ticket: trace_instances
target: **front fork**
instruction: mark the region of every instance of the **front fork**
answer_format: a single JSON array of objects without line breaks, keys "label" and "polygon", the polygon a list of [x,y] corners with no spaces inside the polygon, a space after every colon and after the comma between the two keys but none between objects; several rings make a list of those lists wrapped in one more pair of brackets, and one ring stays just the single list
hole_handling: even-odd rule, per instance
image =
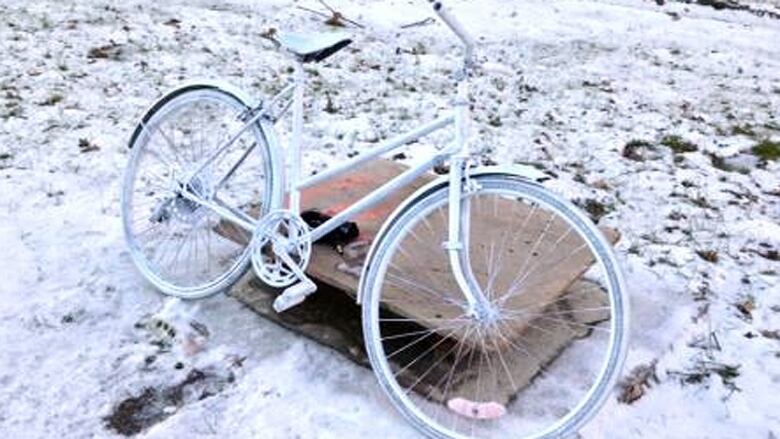
[{"label": "front fork", "polygon": [[468,96],[468,84],[466,80],[462,80],[458,85],[455,124],[456,128],[455,141],[459,152],[453,156],[450,168],[449,197],[448,240],[444,246],[449,255],[449,260],[457,283],[467,300],[466,314],[479,320],[489,319],[493,314],[493,308],[479,284],[473,272],[469,258],[471,207],[467,197],[468,191],[473,190],[473,182],[468,175],[470,107]]}]

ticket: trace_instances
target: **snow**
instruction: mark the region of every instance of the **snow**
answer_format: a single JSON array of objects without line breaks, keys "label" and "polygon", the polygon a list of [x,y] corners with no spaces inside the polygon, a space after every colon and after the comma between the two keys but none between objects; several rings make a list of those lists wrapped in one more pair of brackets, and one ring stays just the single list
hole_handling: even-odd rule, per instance
[{"label": "snow", "polygon": [[[165,91],[193,78],[224,79],[261,98],[273,94],[287,75],[287,60],[262,43],[258,35],[270,26],[298,30],[323,28],[316,18],[294,7],[310,3],[281,0],[122,2],[40,0],[35,2],[0,2],[0,232],[2,279],[0,288],[0,429],[5,437],[112,437],[103,420],[122,399],[182,381],[193,368],[210,371],[220,392],[207,399],[190,398],[169,417],[141,434],[146,437],[417,437],[381,393],[371,374],[331,351],[262,320],[230,298],[222,295],[194,304],[167,301],[145,282],[130,261],[121,232],[118,199],[128,137],[144,110]],[[479,38],[484,57],[510,66],[519,74],[511,79],[484,77],[475,79],[476,117],[475,151],[500,163],[538,162],[558,177],[550,186],[575,200],[595,199],[612,207],[601,223],[621,230],[618,252],[624,265],[634,313],[632,343],[626,371],[656,361],[659,381],[631,406],[613,399],[582,433],[584,437],[766,438],[780,436],[780,341],[765,334],[780,330],[780,263],[761,255],[780,246],[780,169],[777,161],[743,174],[715,169],[710,158],[747,154],[757,139],[732,132],[736,125],[750,125],[760,138],[780,139],[780,20],[686,4],[630,1],[452,1],[454,11]],[[306,137],[308,171],[323,168],[350,153],[341,139],[355,139],[355,151],[433,116],[448,103],[457,44],[441,24],[398,31],[399,26],[428,16],[424,1],[333,0],[333,5],[368,28],[357,32],[356,45],[317,68],[310,110],[322,110],[329,94],[339,112],[313,119]],[[136,324],[157,313],[185,328],[192,317],[206,326],[211,335],[203,351],[191,357],[175,348],[166,354],[150,343],[151,331]],[[713,373],[698,383],[681,383],[681,377],[704,362],[740,366],[733,387]],[[638,162],[621,157],[622,147],[633,138],[655,143],[657,159]],[[667,135],[678,135],[698,145],[698,151],[677,156],[658,143]],[[408,150],[408,164],[448,138],[435,136]],[[108,45],[109,59],[87,59],[91,49]],[[79,152],[80,138],[100,147],[99,151]],[[718,262],[705,261],[696,252],[717,251]],[[735,305],[750,302],[747,316]],[[699,339],[718,340],[702,349]],[[777,3],[760,6],[778,11]]]}]

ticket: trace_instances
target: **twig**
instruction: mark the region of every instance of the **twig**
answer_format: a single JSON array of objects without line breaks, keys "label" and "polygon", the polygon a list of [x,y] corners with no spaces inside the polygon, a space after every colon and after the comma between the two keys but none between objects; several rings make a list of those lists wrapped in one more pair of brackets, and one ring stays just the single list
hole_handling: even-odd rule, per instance
[{"label": "twig", "polygon": [[435,19],[431,17],[427,17],[429,18],[415,22],[407,24],[401,26],[402,29],[408,29],[413,27],[417,27],[430,25],[434,23]]},{"label": "twig", "polygon": [[269,28],[268,30],[260,34],[260,37],[267,40],[272,42],[275,46],[278,49],[281,45],[281,44],[276,38],[277,30],[274,28]]},{"label": "twig", "polygon": [[319,0],[320,5],[321,4],[333,14],[337,14],[337,11],[336,11],[323,0]]},{"label": "twig", "polygon": [[341,13],[335,10],[322,0],[318,0],[324,7],[330,11],[330,14],[301,6],[297,6],[298,9],[326,18],[325,24],[336,27],[346,27],[345,22],[361,29],[365,29],[365,26],[353,20],[347,18]]},{"label": "twig", "polygon": [[331,15],[312,9],[302,6],[297,6],[298,9],[314,14],[327,18],[331,18]]},{"label": "twig", "polygon": [[340,13],[337,12],[325,23],[334,26],[339,26],[344,27],[342,21],[346,22],[361,29],[364,29],[364,26],[361,24],[345,17]]}]

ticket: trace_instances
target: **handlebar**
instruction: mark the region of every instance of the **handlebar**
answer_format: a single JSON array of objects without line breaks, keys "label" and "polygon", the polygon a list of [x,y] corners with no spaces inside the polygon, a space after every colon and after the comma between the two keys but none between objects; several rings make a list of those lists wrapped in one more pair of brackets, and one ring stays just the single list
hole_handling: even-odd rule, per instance
[{"label": "handlebar", "polygon": [[473,55],[475,46],[475,42],[471,35],[467,32],[460,22],[445,8],[442,1],[430,0],[428,1],[433,4],[433,8],[439,17],[458,37],[462,41],[466,48],[466,52],[465,56],[466,60],[466,66],[469,67],[473,61]]}]

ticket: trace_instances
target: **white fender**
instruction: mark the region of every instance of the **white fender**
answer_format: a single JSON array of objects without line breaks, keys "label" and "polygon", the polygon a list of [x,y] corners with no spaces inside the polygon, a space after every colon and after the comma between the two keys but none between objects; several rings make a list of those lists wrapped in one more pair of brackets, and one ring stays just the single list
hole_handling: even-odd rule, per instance
[{"label": "white fender", "polygon": [[259,104],[259,101],[246,93],[243,90],[229,82],[221,80],[205,79],[192,79],[184,82],[163,95],[164,96],[175,93],[177,91],[195,86],[209,86],[223,90],[235,96],[244,102],[251,108],[253,108]]},{"label": "white fender", "polygon": [[[193,79],[183,83],[165,93],[147,108],[143,116],[142,123],[146,123],[159,106],[174,96],[190,88],[201,87],[209,87],[221,90],[236,97],[250,109],[258,106],[260,101],[250,96],[241,89],[226,81],[206,79]],[[280,154],[283,150],[278,141],[274,125],[271,121],[261,118],[257,123],[260,133],[264,136],[269,148],[273,181],[277,183],[279,189],[272,195],[271,208],[276,209],[281,207],[283,199],[284,163]],[[136,128],[128,144],[131,148],[142,129],[141,123]]]}]

